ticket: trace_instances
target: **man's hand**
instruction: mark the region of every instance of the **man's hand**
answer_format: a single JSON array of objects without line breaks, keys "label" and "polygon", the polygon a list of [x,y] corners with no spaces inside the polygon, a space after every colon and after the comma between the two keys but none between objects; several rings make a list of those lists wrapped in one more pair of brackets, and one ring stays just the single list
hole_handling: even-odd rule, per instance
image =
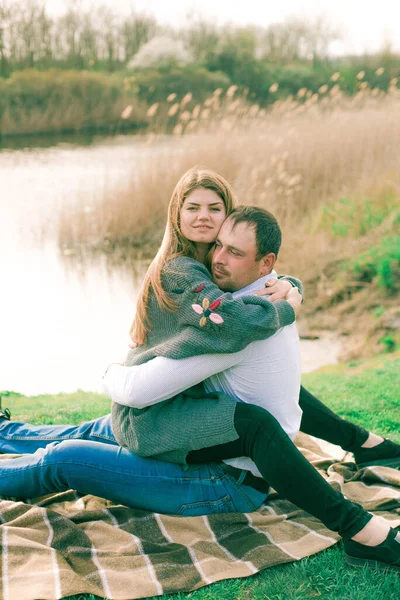
[{"label": "man's hand", "polygon": [[288,294],[287,293],[286,299],[293,308],[296,314],[297,315],[302,303],[302,297],[297,288],[295,287],[291,287],[291,289]]},{"label": "man's hand", "polygon": [[294,288],[289,281],[285,280],[272,279],[267,281],[265,285],[265,289],[259,291],[254,295],[260,296],[269,295],[269,300],[273,302],[280,299],[287,299],[287,294]]}]

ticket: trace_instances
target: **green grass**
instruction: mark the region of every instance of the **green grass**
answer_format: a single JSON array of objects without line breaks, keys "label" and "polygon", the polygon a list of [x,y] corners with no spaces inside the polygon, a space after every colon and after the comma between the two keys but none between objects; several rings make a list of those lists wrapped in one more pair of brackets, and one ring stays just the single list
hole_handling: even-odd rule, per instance
[{"label": "green grass", "polygon": [[322,230],[331,232],[334,237],[360,237],[367,234],[372,230],[380,226],[391,212],[395,211],[398,204],[398,199],[390,195],[380,197],[379,202],[361,198],[355,199],[343,197],[334,203],[330,203],[322,208],[321,214],[320,227]]},{"label": "green grass", "polygon": [[376,277],[380,288],[393,292],[397,289],[400,273],[400,235],[396,235],[381,240],[379,244],[372,247],[352,261],[350,265],[350,269],[354,274],[357,280],[370,282]]},{"label": "green grass", "polygon": [[107,414],[110,410],[110,399],[95,393],[79,391],[68,394],[60,394],[55,396],[49,395],[43,395],[28,397],[8,391],[0,391],[0,395],[3,399],[2,402],[3,408],[6,407],[10,408],[13,420],[25,422],[29,422],[33,424],[78,424]]},{"label": "green grass", "polygon": [[316,372],[303,376],[303,384],[341,416],[363,426],[367,429],[383,435],[390,436],[395,441],[400,442],[400,404],[399,400],[400,382],[400,352],[386,356],[382,355],[366,361],[354,361],[347,364],[330,367],[325,367]]},{"label": "green grass", "polygon": [[[243,579],[226,580],[187,594],[183,593],[163,596],[163,600],[185,600],[189,598],[196,600],[301,600],[311,598],[326,600],[398,600],[400,596],[400,576],[396,574],[383,574],[372,571],[354,569],[344,564],[342,548],[338,545],[326,551],[293,564],[265,570],[255,576]],[[366,361],[359,361],[322,369],[303,377],[303,384],[341,415],[358,423],[369,429],[400,442],[400,405],[399,401],[400,379],[400,352],[389,356],[385,355]],[[109,400],[99,395],[79,391],[74,394],[51,396],[24,397],[3,391],[3,406],[10,407],[14,418],[37,423],[76,423],[105,414],[109,408]],[[97,600],[93,595],[76,595],[72,600]]]}]

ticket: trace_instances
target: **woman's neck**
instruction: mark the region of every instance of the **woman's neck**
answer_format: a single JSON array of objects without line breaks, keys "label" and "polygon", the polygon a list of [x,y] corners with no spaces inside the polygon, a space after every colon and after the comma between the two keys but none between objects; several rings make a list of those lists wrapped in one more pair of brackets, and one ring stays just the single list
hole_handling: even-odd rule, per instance
[{"label": "woman's neck", "polygon": [[196,243],[196,250],[195,259],[203,264],[205,264],[206,261],[206,257],[210,249],[210,244],[206,243]]}]

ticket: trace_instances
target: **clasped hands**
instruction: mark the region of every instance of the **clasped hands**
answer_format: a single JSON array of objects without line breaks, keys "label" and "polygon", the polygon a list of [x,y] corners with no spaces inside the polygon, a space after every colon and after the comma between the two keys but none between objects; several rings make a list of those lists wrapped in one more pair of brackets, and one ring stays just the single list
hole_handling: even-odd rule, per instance
[{"label": "clasped hands", "polygon": [[265,288],[256,292],[255,295],[260,296],[269,295],[269,300],[273,302],[277,300],[284,299],[292,306],[297,316],[302,302],[302,297],[297,287],[294,287],[288,280],[278,279],[271,279],[265,283]]}]

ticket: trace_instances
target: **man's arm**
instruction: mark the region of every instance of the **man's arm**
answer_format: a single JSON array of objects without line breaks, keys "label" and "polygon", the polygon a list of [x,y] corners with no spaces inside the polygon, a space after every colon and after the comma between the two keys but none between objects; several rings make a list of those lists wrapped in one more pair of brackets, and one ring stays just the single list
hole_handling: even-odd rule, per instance
[{"label": "man's arm", "polygon": [[143,364],[130,367],[118,364],[111,364],[103,378],[103,389],[112,400],[119,404],[136,408],[143,408],[163,401],[170,398],[215,374],[227,369],[242,361],[247,351],[246,348],[236,353],[209,355],[205,355],[176,360],[165,357],[157,357]]}]

